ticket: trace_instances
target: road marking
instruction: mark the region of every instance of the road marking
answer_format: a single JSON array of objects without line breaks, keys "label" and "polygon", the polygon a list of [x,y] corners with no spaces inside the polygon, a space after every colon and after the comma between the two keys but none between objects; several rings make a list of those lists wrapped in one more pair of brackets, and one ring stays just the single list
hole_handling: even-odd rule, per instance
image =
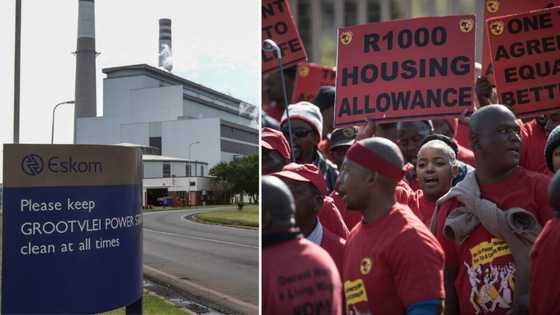
[{"label": "road marking", "polygon": [[232,245],[240,247],[251,248],[256,249],[260,248],[258,246],[254,246],[242,244],[231,242],[212,239],[199,237],[190,236],[186,235],[167,232],[160,231],[147,228],[144,228],[144,230],[148,231],[165,235],[173,236],[182,238],[193,239],[197,240],[204,241],[212,242],[225,245]]}]

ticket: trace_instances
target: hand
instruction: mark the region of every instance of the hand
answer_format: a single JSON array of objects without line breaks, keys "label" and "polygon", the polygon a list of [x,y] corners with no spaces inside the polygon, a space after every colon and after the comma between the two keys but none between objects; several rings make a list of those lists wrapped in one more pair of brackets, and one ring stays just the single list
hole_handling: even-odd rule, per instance
[{"label": "hand", "polygon": [[485,76],[482,76],[476,80],[475,88],[476,94],[478,100],[480,105],[483,106],[491,104],[491,100],[493,92],[493,86],[489,79]]},{"label": "hand", "polygon": [[355,141],[357,141],[368,138],[374,136],[376,129],[376,123],[372,120],[368,120],[366,125],[360,127],[358,133],[357,133]]},{"label": "hand", "polygon": [[[460,123],[468,125],[470,122],[469,109],[465,109],[459,116],[458,118]],[[473,112],[476,111],[476,107],[474,105],[473,108]]]}]

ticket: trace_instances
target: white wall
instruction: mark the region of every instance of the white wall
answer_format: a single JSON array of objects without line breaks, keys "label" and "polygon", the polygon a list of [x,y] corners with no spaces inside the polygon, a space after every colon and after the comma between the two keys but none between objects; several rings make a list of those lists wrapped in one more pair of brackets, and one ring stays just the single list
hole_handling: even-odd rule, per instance
[{"label": "white wall", "polygon": [[112,79],[105,78],[103,81],[103,113],[104,117],[126,117],[128,114],[130,99],[130,90],[151,87],[159,87],[159,81],[147,76],[130,76],[132,77],[110,78]]},{"label": "white wall", "polygon": [[122,124],[120,127],[120,141],[118,142],[123,142],[144,145],[149,147],[149,123],[134,123],[132,124]]},{"label": "white wall", "polygon": [[251,121],[236,114],[226,112],[210,107],[203,105],[187,99],[183,99],[183,106],[184,116],[195,118],[219,118],[239,124],[246,126],[249,126]]},{"label": "white wall", "polygon": [[208,163],[208,169],[212,168],[215,164],[219,163],[221,159],[220,144],[220,120],[215,117],[210,119],[183,120],[162,122],[162,155],[176,157],[180,157],[188,159],[188,150],[189,144],[199,141],[200,143],[191,145],[191,160],[198,160]]},{"label": "white wall", "polygon": [[82,144],[115,144],[120,142],[120,136],[119,123],[117,120],[99,117],[94,118],[81,118],[77,119],[77,127],[76,129],[77,143]]},{"label": "white wall", "polygon": [[167,86],[163,87],[149,88],[130,90],[130,101],[128,104],[128,113],[123,121],[131,123],[175,120],[183,114],[182,106],[183,100],[183,90],[182,86]]}]

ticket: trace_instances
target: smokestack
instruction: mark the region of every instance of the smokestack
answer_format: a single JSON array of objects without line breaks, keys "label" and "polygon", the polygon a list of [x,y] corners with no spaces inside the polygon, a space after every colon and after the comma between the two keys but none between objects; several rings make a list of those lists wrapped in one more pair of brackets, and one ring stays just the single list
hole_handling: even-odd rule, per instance
[{"label": "smokestack", "polygon": [[172,56],[172,46],[171,23],[171,19],[163,18],[159,20],[159,50],[158,48],[159,56],[159,67],[162,67],[167,70],[171,71],[173,67]]},{"label": "smokestack", "polygon": [[95,45],[95,11],[94,0],[79,0],[78,27],[78,33],[76,57],[75,99],[75,117],[96,117],[96,67],[95,60],[96,56]]}]

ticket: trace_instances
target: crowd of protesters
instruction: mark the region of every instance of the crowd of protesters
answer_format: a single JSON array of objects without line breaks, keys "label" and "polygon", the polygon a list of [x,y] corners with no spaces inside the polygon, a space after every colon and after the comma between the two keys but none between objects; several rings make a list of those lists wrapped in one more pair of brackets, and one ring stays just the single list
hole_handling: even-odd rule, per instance
[{"label": "crowd of protesters", "polygon": [[[278,74],[263,80],[263,101],[268,113],[263,113],[262,146],[262,236],[263,243],[262,296],[263,314],[560,314],[560,277],[554,267],[560,258],[555,251],[555,241],[560,238],[560,229],[557,216],[560,211],[560,175],[554,175],[560,163],[560,112],[523,120],[516,117],[510,108],[495,103],[495,91],[487,78],[479,76],[475,84],[478,104],[473,112],[454,119],[389,123],[366,122],[359,126],[333,128],[335,87],[323,85],[314,100],[289,105],[289,118],[283,106]],[[288,68],[286,75],[290,85],[294,70]]]}]

